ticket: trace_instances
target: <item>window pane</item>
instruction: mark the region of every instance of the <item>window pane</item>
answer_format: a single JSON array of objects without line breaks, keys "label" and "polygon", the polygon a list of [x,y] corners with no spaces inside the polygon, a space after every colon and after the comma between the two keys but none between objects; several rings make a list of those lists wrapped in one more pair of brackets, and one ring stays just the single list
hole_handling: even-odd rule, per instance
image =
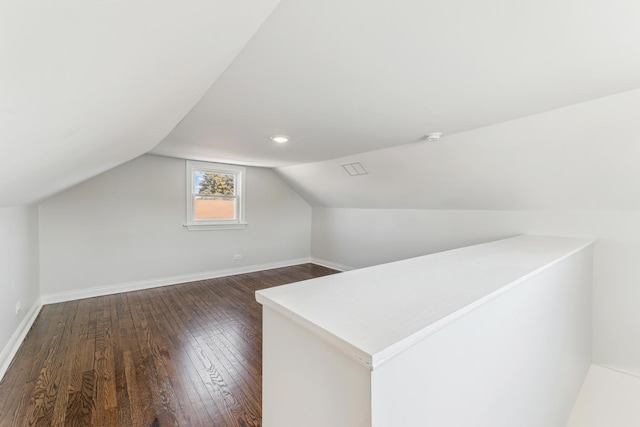
[{"label": "window pane", "polygon": [[194,220],[232,220],[236,219],[236,198],[234,197],[195,196],[194,205]]},{"label": "window pane", "polygon": [[236,195],[235,188],[235,175],[222,173],[212,172],[196,171],[194,178],[194,194],[207,195],[223,195],[232,196]]}]

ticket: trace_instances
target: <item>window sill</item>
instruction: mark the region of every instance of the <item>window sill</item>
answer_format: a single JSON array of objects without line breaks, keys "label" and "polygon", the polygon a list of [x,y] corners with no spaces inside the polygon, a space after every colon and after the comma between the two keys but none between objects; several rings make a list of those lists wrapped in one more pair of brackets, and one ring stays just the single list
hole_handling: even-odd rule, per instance
[{"label": "window sill", "polygon": [[247,227],[248,223],[235,223],[231,224],[184,224],[183,226],[187,228],[190,231],[196,231],[219,230],[244,229]]}]

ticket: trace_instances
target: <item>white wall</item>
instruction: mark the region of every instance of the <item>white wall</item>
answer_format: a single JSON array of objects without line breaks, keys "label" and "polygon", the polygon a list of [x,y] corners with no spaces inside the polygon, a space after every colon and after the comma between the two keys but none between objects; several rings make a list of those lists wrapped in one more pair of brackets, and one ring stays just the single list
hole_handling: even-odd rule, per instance
[{"label": "white wall", "polygon": [[[10,208],[0,208],[0,353],[0,379],[12,353],[13,347],[19,344],[19,336],[26,332],[28,318],[38,302],[39,291],[38,240],[38,213],[36,207],[12,207]],[[22,308],[19,314],[15,314],[15,305],[20,300]]]},{"label": "white wall", "polygon": [[588,211],[584,212],[502,211],[455,211],[313,208],[312,256],[324,260],[353,267],[361,267],[497,239],[523,233],[597,237],[594,255],[593,326],[593,354],[595,362],[640,376],[640,311],[637,306],[640,298],[640,212]]},{"label": "white wall", "polygon": [[[311,207],[301,198],[270,169],[247,168],[246,183],[246,219],[249,224],[245,230],[188,231],[185,227],[185,160],[145,155],[50,198],[40,204],[41,289],[43,297],[67,292],[72,294],[91,288],[175,277],[225,270],[232,271],[252,266],[287,262],[309,257]],[[242,260],[233,260],[235,253],[242,253]]]}]

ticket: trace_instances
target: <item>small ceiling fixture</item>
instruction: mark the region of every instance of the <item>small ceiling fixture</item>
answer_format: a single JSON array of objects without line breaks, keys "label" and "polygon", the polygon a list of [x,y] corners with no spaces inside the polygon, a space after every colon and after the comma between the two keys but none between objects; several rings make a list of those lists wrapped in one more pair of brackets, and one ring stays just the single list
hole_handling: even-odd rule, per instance
[{"label": "small ceiling fixture", "polygon": [[424,139],[427,141],[432,142],[437,141],[441,138],[442,134],[443,133],[438,132],[435,132],[425,135]]},{"label": "small ceiling fixture", "polygon": [[275,135],[270,137],[271,140],[279,144],[283,144],[289,141],[290,139],[288,136],[284,135]]}]

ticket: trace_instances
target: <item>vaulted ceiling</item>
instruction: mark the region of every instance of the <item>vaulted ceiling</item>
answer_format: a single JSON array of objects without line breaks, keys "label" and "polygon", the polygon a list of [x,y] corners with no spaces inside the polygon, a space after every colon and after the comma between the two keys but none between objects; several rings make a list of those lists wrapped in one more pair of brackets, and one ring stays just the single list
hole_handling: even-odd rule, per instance
[{"label": "vaulted ceiling", "polygon": [[[480,129],[640,87],[640,2],[617,0],[511,2],[507,0],[402,0],[397,2],[354,0],[268,0],[98,1],[60,0],[56,2],[0,0],[0,206],[31,203],[147,152],[176,157],[283,168],[280,172],[315,204],[346,205],[305,183],[310,171],[333,159],[393,147],[410,157],[403,145],[414,146],[428,132],[443,132],[450,141],[479,141],[488,145],[491,137]],[[484,203],[513,172],[507,168],[493,181],[485,176],[487,187],[478,193],[478,181],[458,180],[455,175],[472,169],[475,178],[492,165],[491,157],[480,155],[471,169],[463,167],[478,146],[470,142],[439,146],[448,163],[430,161],[432,179],[424,183],[443,197],[441,202],[412,204],[436,208],[528,207],[530,203]],[[514,137],[489,147],[506,164],[522,157],[521,143],[537,144],[527,135],[510,144]],[[279,146],[268,139],[273,134],[288,134],[292,142]],[[450,202],[468,194],[475,194],[465,202]],[[568,148],[581,150],[574,137]],[[593,120],[601,114],[576,114]],[[443,182],[467,187],[463,189],[446,187]],[[533,200],[532,206],[554,205]],[[371,207],[379,202],[362,202]]]},{"label": "vaulted ceiling", "polygon": [[[277,172],[313,206],[356,208],[441,209],[455,210],[634,211],[640,210],[640,89],[493,125],[447,136],[436,142],[423,141],[324,161],[278,168]],[[370,174],[351,177],[341,165],[360,161]]]},{"label": "vaulted ceiling", "polygon": [[[621,0],[542,0],[531,2],[504,0],[406,0],[394,1],[348,0],[283,0],[260,30],[182,122],[151,152],[172,156],[238,162],[271,167],[318,161],[417,141],[428,132],[458,133],[640,87],[640,2]],[[293,138],[285,148],[270,142],[268,136],[283,133]]]},{"label": "vaulted ceiling", "polygon": [[33,202],[132,159],[150,150],[172,130],[217,79],[249,40],[277,4],[277,0],[55,0],[0,0],[0,206],[20,205]]}]

